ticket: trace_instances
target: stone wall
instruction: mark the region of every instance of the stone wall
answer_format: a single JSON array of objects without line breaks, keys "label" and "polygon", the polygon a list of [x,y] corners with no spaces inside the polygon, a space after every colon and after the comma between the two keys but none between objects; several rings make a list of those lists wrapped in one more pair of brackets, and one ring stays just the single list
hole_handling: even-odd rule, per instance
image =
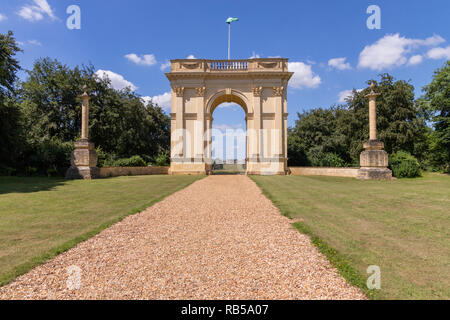
[{"label": "stone wall", "polygon": [[346,168],[334,167],[289,167],[291,175],[296,175],[315,176],[319,175],[320,176],[326,176],[347,177],[351,177],[356,178],[358,174],[360,168],[354,167],[349,168],[345,167]]},{"label": "stone wall", "polygon": [[112,177],[132,175],[151,175],[164,174],[168,174],[169,166],[147,166],[145,167],[104,167],[100,168],[100,172],[99,175],[101,178]]}]

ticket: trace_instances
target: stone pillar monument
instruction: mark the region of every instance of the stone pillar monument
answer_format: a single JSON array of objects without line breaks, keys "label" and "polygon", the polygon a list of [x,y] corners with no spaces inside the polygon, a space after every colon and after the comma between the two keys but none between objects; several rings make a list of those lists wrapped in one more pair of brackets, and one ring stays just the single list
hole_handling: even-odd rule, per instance
[{"label": "stone pillar monument", "polygon": [[384,148],[384,143],[377,139],[376,122],[376,99],[380,94],[374,92],[375,85],[372,81],[371,87],[370,85],[371,91],[367,96],[369,100],[369,140],[363,144],[364,150],[360,156],[360,165],[361,167],[358,173],[358,179],[362,179],[367,180],[371,179],[384,180],[392,179],[392,172],[387,168],[389,163],[387,152],[383,150]]},{"label": "stone pillar monument", "polygon": [[99,175],[99,170],[96,166],[98,157],[94,148],[94,144],[89,142],[89,103],[90,97],[87,93],[87,85],[83,86],[84,93],[78,97],[82,100],[82,120],[81,139],[75,142],[75,149],[71,155],[71,166],[66,173],[66,179],[88,179],[97,178]]}]

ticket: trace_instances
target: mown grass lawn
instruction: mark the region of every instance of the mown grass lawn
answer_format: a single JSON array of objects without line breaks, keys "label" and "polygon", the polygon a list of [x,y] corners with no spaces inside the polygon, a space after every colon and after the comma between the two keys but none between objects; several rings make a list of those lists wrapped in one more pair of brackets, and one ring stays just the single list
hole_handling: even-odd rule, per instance
[{"label": "mown grass lawn", "polygon": [[338,264],[343,261],[352,267],[364,282],[369,276],[366,272],[368,265],[378,265],[381,270],[381,290],[374,290],[373,297],[380,299],[450,299],[450,175],[427,174],[423,177],[415,179],[400,179],[393,181],[360,181],[351,178],[292,176],[252,176],[253,180],[261,187],[263,191],[286,216],[300,220],[295,225],[298,229],[311,235],[316,244],[325,242],[325,245],[337,250]]},{"label": "mown grass lawn", "polygon": [[130,176],[88,181],[84,180],[67,181],[62,179],[37,177],[0,177],[0,285],[4,284],[46,260],[88,238],[128,215],[140,211],[174,192],[183,188],[203,177],[199,176],[175,176],[155,175],[153,176]]}]

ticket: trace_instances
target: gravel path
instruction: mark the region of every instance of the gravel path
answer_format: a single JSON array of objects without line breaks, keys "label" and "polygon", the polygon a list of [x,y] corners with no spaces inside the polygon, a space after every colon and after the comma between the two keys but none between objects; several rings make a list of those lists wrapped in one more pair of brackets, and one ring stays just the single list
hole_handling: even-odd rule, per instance
[{"label": "gravel path", "polygon": [[288,219],[282,216],[277,209],[261,192],[254,182],[246,176],[209,176],[170,196],[142,212],[125,219],[41,266],[37,267],[0,290],[0,299],[365,299],[364,295],[357,289],[348,284],[310,242],[309,238],[292,228]]}]

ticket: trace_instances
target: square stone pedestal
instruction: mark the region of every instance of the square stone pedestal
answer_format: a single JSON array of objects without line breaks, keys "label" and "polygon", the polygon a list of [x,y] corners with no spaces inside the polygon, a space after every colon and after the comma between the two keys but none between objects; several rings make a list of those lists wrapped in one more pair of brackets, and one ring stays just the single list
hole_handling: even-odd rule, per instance
[{"label": "square stone pedestal", "polygon": [[71,167],[67,170],[66,175],[66,179],[91,179],[99,177],[99,168],[96,167],[97,163],[98,157],[96,152],[94,148],[94,144],[89,142],[88,140],[80,140],[75,143],[75,149],[71,155]]},{"label": "square stone pedestal", "polygon": [[384,143],[378,140],[368,140],[364,145],[365,151],[362,152],[360,156],[360,169],[356,178],[366,180],[372,179],[381,180],[388,180],[392,179],[392,171],[387,168],[389,163],[388,155],[386,151],[383,150],[384,146]]}]

